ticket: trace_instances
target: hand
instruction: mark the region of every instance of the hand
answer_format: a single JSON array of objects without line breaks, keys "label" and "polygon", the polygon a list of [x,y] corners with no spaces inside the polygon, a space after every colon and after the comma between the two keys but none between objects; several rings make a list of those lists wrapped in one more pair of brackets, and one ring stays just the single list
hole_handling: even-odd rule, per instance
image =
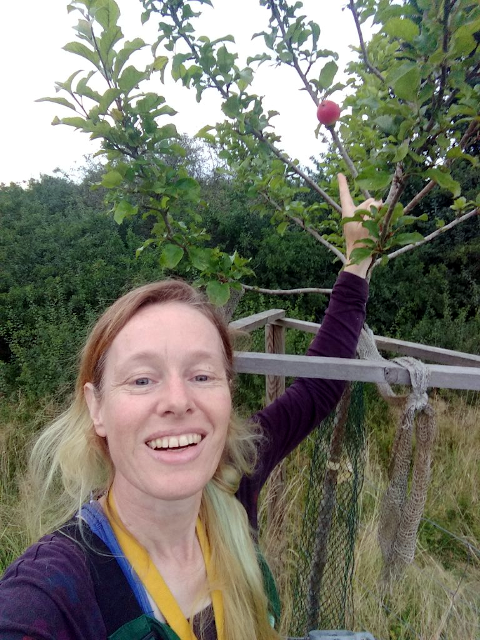
[{"label": "hand", "polygon": [[[350,264],[350,255],[353,249],[363,246],[361,242],[357,242],[370,236],[368,231],[359,220],[343,224],[344,233],[346,244],[346,254],[347,262],[344,270],[354,273],[359,276],[365,278],[372,260],[368,258],[357,264]],[[370,198],[356,207],[350,193],[346,178],[341,172],[338,176],[339,189],[343,220],[353,216],[357,210],[362,209],[370,210],[371,205],[379,208],[383,202]]]}]

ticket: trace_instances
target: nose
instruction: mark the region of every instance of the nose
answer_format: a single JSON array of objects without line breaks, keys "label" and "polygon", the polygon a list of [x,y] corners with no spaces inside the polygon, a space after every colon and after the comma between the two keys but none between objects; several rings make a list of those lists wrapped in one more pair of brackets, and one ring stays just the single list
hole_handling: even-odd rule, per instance
[{"label": "nose", "polygon": [[181,416],[189,412],[193,411],[194,405],[192,391],[188,385],[188,381],[177,375],[170,375],[164,382],[158,408],[160,414],[171,414],[177,416]]}]

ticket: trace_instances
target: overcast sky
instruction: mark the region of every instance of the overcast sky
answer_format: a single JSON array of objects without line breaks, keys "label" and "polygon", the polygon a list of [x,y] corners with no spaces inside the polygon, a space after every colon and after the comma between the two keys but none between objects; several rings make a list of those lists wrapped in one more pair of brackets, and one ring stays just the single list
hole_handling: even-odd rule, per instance
[{"label": "overcast sky", "polygon": [[[98,147],[84,134],[66,126],[51,126],[52,117],[74,115],[66,109],[49,103],[35,103],[36,98],[55,95],[54,81],[63,81],[74,71],[81,68],[88,69],[86,61],[62,50],[63,45],[75,39],[72,27],[78,21],[78,13],[67,14],[67,0],[3,0],[0,7],[0,77],[1,81],[0,124],[2,151],[0,163],[0,183],[23,182],[58,168],[69,172],[82,165],[86,154],[94,153]],[[316,127],[315,106],[305,91],[299,91],[299,80],[291,70],[282,71],[264,64],[256,78],[255,91],[265,97],[265,108],[278,110],[282,114],[275,119],[277,130],[282,136],[282,145],[292,155],[304,162],[318,150],[319,144],[313,133]],[[252,52],[251,33],[266,28],[269,13],[255,0],[213,0],[215,10],[205,6],[199,31],[212,38],[230,33],[234,35],[243,64]],[[322,31],[319,46],[336,50],[346,59],[348,55],[348,44],[356,44],[356,35],[350,11],[342,11],[343,0],[304,0],[304,9],[309,18],[319,23]],[[194,135],[204,124],[213,124],[224,119],[219,107],[220,103],[213,91],[205,96],[200,105],[196,103],[193,93],[170,81],[165,87],[158,83],[155,89],[167,98],[167,103],[179,112],[174,121],[179,131]],[[139,0],[117,0],[122,14],[122,29],[127,39],[142,37],[149,44],[155,37],[154,25],[142,27],[140,20],[142,8]],[[254,40],[253,47],[258,50],[260,42]]]}]

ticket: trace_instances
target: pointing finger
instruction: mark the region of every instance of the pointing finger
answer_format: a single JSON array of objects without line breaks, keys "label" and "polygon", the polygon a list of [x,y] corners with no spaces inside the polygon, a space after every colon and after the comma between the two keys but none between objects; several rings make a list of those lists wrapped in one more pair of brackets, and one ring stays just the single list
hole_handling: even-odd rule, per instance
[{"label": "pointing finger", "polygon": [[344,216],[347,210],[352,210],[355,206],[350,193],[347,180],[343,173],[339,173],[337,177],[339,186],[339,193],[343,214]]}]

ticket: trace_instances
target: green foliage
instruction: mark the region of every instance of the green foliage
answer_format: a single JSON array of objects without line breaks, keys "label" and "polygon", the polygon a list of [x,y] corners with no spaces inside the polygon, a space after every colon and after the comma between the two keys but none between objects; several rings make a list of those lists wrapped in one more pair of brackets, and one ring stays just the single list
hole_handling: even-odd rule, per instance
[{"label": "green foliage", "polygon": [[105,213],[90,206],[91,193],[83,187],[61,178],[44,177],[38,182],[32,181],[25,190],[15,185],[0,188],[0,211],[2,230],[0,241],[0,261],[3,266],[0,277],[0,350],[2,391],[8,393],[20,387],[26,396],[40,397],[56,392],[62,395],[69,387],[75,373],[76,357],[89,325],[104,308],[134,282],[158,278],[162,272],[152,259],[135,260],[135,249],[141,242],[131,226],[121,230]]},{"label": "green foliage", "polygon": [[[478,154],[466,152],[476,135],[479,93],[477,55],[480,8],[467,0],[449,4],[403,2],[392,5],[384,0],[358,0],[349,6],[360,26],[370,17],[379,30],[359,52],[359,59],[348,63],[346,85],[336,82],[338,54],[321,47],[321,27],[302,13],[302,3],[260,0],[270,14],[267,28],[254,34],[252,55],[242,67],[231,34],[213,40],[196,32],[196,19],[210,2],[175,0],[143,0],[143,22],[157,19],[159,36],[152,48],[152,63],[138,70],[132,63],[132,56],[146,45],[140,37],[126,42],[118,24],[119,10],[114,0],[75,0],[68,7],[82,16],[76,28],[77,41],[65,45],[68,51],[87,60],[94,70],[84,75],[77,71],[56,88],[67,96],[50,99],[77,112],[75,117],[54,120],[80,129],[101,140],[102,152],[108,160],[101,185],[108,189],[115,220],[120,223],[135,216],[153,217],[152,235],[143,246],[157,245],[164,267],[184,269],[192,273],[217,304],[226,299],[237,282],[253,272],[242,254],[225,254],[223,245],[214,245],[204,227],[199,183],[190,175],[174,124],[161,124],[174,113],[164,97],[140,88],[157,72],[163,80],[167,68],[174,80],[195,91],[198,100],[212,88],[220,95],[225,122],[203,126],[197,135],[218,147],[222,168],[249,196],[248,211],[268,216],[280,235],[288,235],[295,226],[318,233],[333,252],[344,251],[335,195],[331,186],[338,170],[348,170],[355,179],[355,191],[372,190],[378,196],[389,194],[385,204],[364,223],[372,236],[352,252],[351,260],[358,263],[369,256],[387,258],[399,248],[415,246],[424,239],[420,224],[430,212],[412,216],[413,200],[402,205],[400,199],[419,176],[453,195],[456,215],[476,207],[477,192],[470,198],[462,193],[462,183],[451,174],[464,158],[478,168]],[[323,156],[324,170],[315,180],[282,151],[272,121],[277,111],[264,111],[263,98],[251,90],[257,67],[265,62],[291,67],[315,104],[342,88],[348,90],[338,131],[332,132],[333,147]],[[93,76],[103,80],[103,90],[92,89]]]},{"label": "green foliage", "polygon": [[[250,273],[246,260],[228,261],[228,257],[218,249],[214,250],[207,245],[209,238],[204,229],[199,211],[200,189],[198,182],[190,176],[183,162],[185,151],[179,141],[180,137],[173,123],[163,124],[165,118],[176,113],[161,95],[140,91],[139,86],[157,73],[163,76],[168,57],[157,55],[150,65],[140,69],[129,63],[135,53],[146,46],[141,37],[126,42],[118,22],[120,13],[115,0],[76,0],[69,5],[69,10],[81,16],[75,31],[79,41],[68,43],[63,49],[87,60],[95,69],[84,75],[78,70],[65,83],[57,83],[57,91],[64,91],[70,98],[41,98],[74,109],[76,117],[56,118],[53,123],[72,126],[101,141],[101,153],[106,159],[105,172],[99,184],[108,190],[107,199],[112,208],[114,219],[119,224],[139,214],[145,219],[151,216],[155,221],[152,230],[154,241],[161,254],[160,261],[164,267],[174,269],[182,260],[199,270],[199,284],[216,282],[207,292],[225,291],[222,297],[212,293],[212,301],[218,302],[231,294],[228,281]],[[192,263],[190,249],[202,247],[206,258],[202,268],[198,269],[199,262]],[[229,57],[224,47],[220,52],[220,68],[229,66]],[[175,56],[173,72],[183,77],[181,57]],[[99,76],[104,86],[100,91],[92,89],[93,81],[97,87]],[[243,74],[244,83],[249,74]]]}]

